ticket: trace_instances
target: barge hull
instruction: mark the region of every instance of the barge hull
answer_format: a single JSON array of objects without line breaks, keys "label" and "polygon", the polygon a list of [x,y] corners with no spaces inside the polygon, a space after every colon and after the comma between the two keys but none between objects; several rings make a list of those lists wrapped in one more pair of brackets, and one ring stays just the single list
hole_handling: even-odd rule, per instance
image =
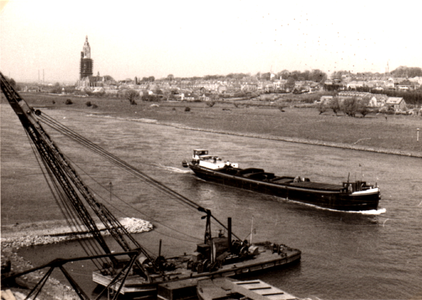
[{"label": "barge hull", "polygon": [[[130,275],[127,279],[120,292],[121,294],[134,296],[147,295],[157,295],[157,291],[163,290],[167,286],[173,286],[179,283],[185,287],[187,283],[191,284],[190,288],[195,288],[197,281],[205,278],[228,277],[233,277],[262,271],[270,269],[280,268],[300,262],[301,256],[301,250],[286,247],[281,254],[275,253],[270,250],[266,250],[253,259],[246,261],[240,261],[236,263],[224,265],[216,271],[212,272],[195,272],[191,271],[186,273],[182,271],[175,276],[166,278],[166,280],[158,279],[154,282],[146,283],[143,279],[136,275]],[[99,285],[106,286],[114,279],[109,275],[104,275],[97,271],[93,273],[93,281]],[[117,290],[119,286],[112,286],[110,289]]]},{"label": "barge hull", "polygon": [[344,211],[354,211],[377,210],[379,201],[379,191],[376,187],[372,192],[364,193],[354,193],[350,194],[341,191],[342,186],[339,186],[305,182],[294,184],[284,184],[267,182],[245,178],[239,176],[227,174],[219,171],[210,170],[197,165],[190,164],[189,166],[194,173],[201,179],[239,188],[253,191],[303,203],[309,204],[328,209]]}]

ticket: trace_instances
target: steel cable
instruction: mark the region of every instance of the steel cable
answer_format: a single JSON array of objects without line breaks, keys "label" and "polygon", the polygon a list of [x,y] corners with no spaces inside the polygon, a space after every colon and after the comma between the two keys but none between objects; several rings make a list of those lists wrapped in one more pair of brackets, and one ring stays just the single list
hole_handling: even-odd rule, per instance
[{"label": "steel cable", "polygon": [[[138,169],[132,166],[116,156],[97,145],[54,119],[43,112],[40,116],[40,120],[49,126],[54,129],[90,150],[106,158],[114,164],[125,169],[137,177],[145,181],[158,190],[167,194],[178,200],[182,203],[196,210],[207,213],[207,209],[203,208],[193,201],[166,186],[160,182],[147,175]],[[211,214],[211,217],[224,228],[228,229],[226,226]],[[233,235],[238,238],[234,233]]]}]

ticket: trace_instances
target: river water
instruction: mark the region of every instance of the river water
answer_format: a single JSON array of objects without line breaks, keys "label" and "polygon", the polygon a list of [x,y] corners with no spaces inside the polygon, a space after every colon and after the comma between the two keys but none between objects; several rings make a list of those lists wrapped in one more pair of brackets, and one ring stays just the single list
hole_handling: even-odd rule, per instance
[{"label": "river water", "polygon": [[[422,160],[415,158],[307,145],[181,129],[158,124],[69,111],[45,111],[50,115],[186,197],[209,209],[224,223],[228,216],[233,218],[233,232],[243,239],[254,228],[253,240],[283,243],[302,251],[302,263],[288,268],[259,274],[259,278],[296,296],[326,299],[416,299],[422,297],[422,196]],[[66,141],[53,132],[52,137],[71,160],[96,180],[86,177],[88,183],[116,215],[142,218],[151,221],[156,227],[151,233],[135,235],[139,242],[151,251],[157,253],[159,239],[163,240],[163,254],[168,255],[193,251],[196,243],[202,240],[205,225],[200,214],[149,187],[72,143]],[[362,179],[379,185],[382,195],[380,209],[370,214],[335,212],[289,202],[275,197],[201,181],[181,165],[182,159],[189,159],[194,148],[205,148],[224,159],[239,163],[240,167],[259,167],[276,174],[308,177],[313,181],[337,183],[348,179]],[[20,250],[21,254],[33,262],[35,266],[57,257],[84,256],[77,242],[71,242],[61,245],[39,246]],[[57,218],[58,210],[51,205],[47,212],[37,205],[30,217],[32,222]],[[90,263],[71,267],[73,273],[90,287]],[[11,167],[12,153],[2,151],[2,167],[5,158],[7,167]],[[14,133],[13,129],[2,127],[2,142],[6,133]],[[16,146],[12,154],[29,149]],[[38,201],[54,202],[46,196]],[[22,191],[22,198],[28,197],[26,191]],[[214,232],[218,232],[218,226],[213,226]],[[7,203],[2,202],[3,211]]]}]

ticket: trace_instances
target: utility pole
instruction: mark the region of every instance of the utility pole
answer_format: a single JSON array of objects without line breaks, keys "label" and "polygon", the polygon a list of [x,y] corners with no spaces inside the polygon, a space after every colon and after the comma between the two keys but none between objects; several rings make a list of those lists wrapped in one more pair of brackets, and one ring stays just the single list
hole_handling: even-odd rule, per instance
[{"label": "utility pole", "polygon": [[110,193],[110,204],[112,200],[112,182],[109,183]]}]

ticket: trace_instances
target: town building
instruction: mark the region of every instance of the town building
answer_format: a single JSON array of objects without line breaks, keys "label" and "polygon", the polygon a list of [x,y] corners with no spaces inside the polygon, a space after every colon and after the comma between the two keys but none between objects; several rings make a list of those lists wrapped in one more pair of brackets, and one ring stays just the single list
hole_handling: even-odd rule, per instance
[{"label": "town building", "polygon": [[80,69],[80,79],[76,83],[76,90],[89,90],[92,92],[100,92],[107,91],[115,89],[116,83],[112,77],[108,75],[102,76],[101,77],[98,71],[96,76],[93,75],[93,60],[91,57],[91,49],[90,45],[88,41],[87,35],[83,48],[81,52]]},{"label": "town building", "polygon": [[80,79],[93,75],[93,61],[91,57],[91,49],[88,40],[88,36],[86,36],[86,39],[83,47],[83,51],[81,51],[80,68]]},{"label": "town building", "polygon": [[388,97],[387,101],[385,102],[385,106],[391,107],[395,110],[393,111],[405,111],[407,110],[407,106],[405,100],[401,97]]},{"label": "town building", "polygon": [[388,98],[388,96],[384,94],[373,94],[373,95],[370,100],[368,104],[368,107],[372,107],[374,108],[379,107],[377,108],[384,106]]}]

